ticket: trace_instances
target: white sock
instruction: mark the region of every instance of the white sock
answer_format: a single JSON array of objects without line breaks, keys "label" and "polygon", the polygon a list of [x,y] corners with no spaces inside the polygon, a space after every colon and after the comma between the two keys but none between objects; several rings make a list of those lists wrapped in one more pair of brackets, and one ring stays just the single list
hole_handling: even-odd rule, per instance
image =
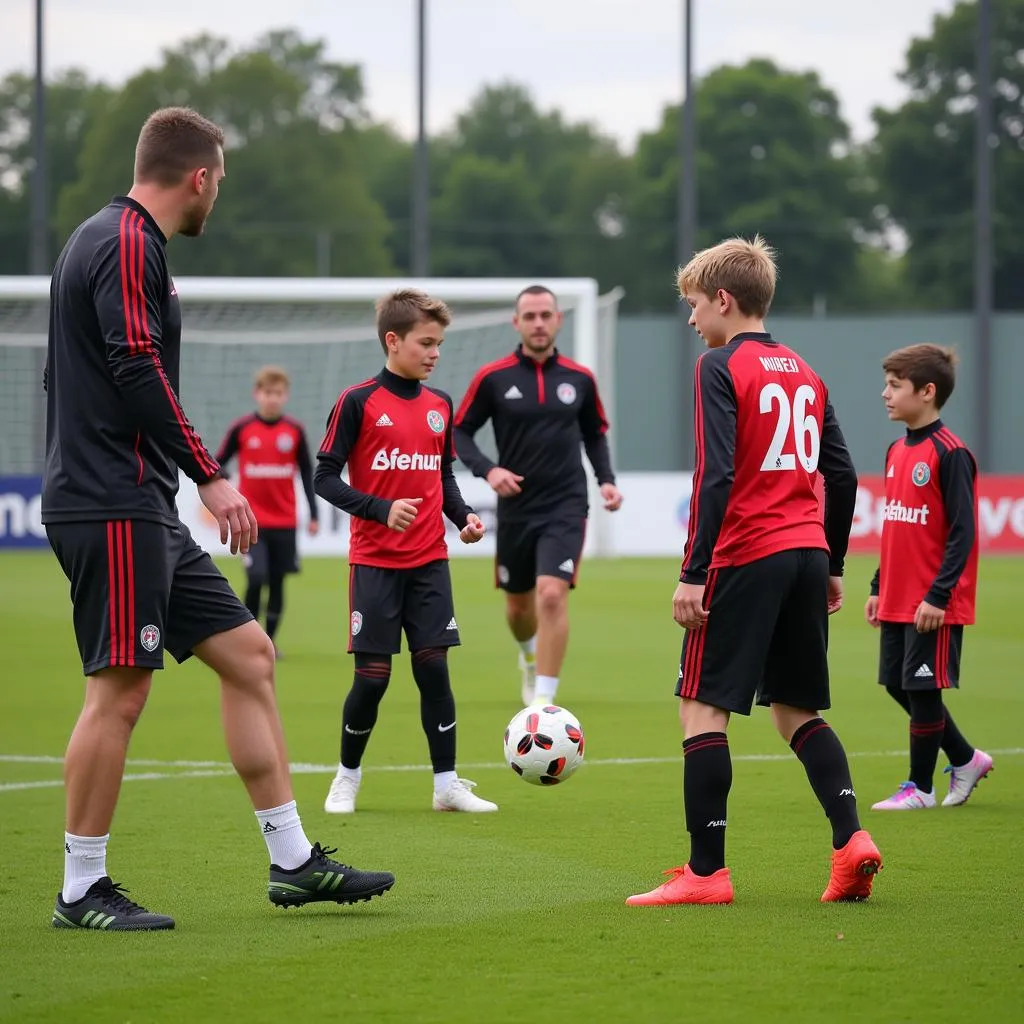
[{"label": "white sock", "polygon": [[339,766],[336,777],[339,778],[347,778],[353,781],[358,785],[361,783],[361,766],[354,769],[348,768],[341,764]]},{"label": "white sock", "polygon": [[65,832],[65,866],[62,898],[65,903],[72,903],[82,898],[92,884],[107,874],[105,865],[106,849],[110,834],[97,837],[84,837]]},{"label": "white sock", "polygon": [[265,840],[272,864],[284,870],[294,870],[306,863],[310,859],[312,846],[305,834],[298,814],[296,802],[293,800],[286,804],[266,810],[259,810],[255,812]]},{"label": "white sock", "polygon": [[518,641],[519,647],[527,660],[531,660],[535,657],[536,649],[536,637],[535,636],[526,640]]},{"label": "white sock", "polygon": [[434,773],[434,792],[436,796],[442,796],[448,789],[457,779],[457,773],[453,771]]},{"label": "white sock", "polygon": [[536,675],[535,699],[542,699],[552,703],[557,692],[559,681],[558,677],[540,675]]}]

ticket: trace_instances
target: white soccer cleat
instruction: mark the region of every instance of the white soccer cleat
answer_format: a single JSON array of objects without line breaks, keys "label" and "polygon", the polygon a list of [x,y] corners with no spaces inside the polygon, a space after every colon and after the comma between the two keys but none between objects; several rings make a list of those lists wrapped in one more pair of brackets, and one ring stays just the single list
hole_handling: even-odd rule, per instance
[{"label": "white soccer cleat", "polygon": [[872,805],[872,810],[896,811],[904,811],[933,808],[937,805],[934,792],[927,793],[917,788],[913,782],[903,782],[893,796]]},{"label": "white soccer cleat", "polygon": [[951,765],[944,770],[950,775],[948,795],[942,800],[942,806],[956,806],[965,803],[978,783],[993,769],[993,760],[991,756],[980,750],[975,750],[973,757],[967,765],[958,768]]},{"label": "white soccer cleat", "polygon": [[522,676],[522,688],[521,693],[523,706],[529,706],[535,698],[536,682],[536,662],[532,656],[528,658],[521,650],[519,656],[519,666]]},{"label": "white soccer cleat", "polygon": [[324,804],[324,809],[327,813],[340,814],[349,814],[355,811],[356,797],[360,787],[360,782],[346,775],[339,774],[333,780],[328,794]]},{"label": "white soccer cleat", "polygon": [[447,811],[477,813],[494,812],[498,810],[498,805],[475,796],[472,792],[477,783],[467,780],[458,778],[440,795],[435,793],[433,800],[433,810],[438,811]]}]

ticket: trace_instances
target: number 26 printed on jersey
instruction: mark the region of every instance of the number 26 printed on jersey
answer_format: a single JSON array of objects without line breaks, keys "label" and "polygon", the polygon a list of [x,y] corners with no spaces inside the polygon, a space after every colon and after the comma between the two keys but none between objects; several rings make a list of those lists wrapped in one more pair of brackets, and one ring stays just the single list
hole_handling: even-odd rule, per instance
[{"label": "number 26 printed on jersey", "polygon": [[820,451],[820,427],[813,410],[816,397],[814,388],[806,384],[799,385],[791,400],[784,388],[773,381],[762,388],[759,397],[759,407],[762,415],[771,414],[777,409],[777,417],[773,437],[760,468],[764,472],[795,471],[797,457],[807,473],[814,473],[817,468]]}]

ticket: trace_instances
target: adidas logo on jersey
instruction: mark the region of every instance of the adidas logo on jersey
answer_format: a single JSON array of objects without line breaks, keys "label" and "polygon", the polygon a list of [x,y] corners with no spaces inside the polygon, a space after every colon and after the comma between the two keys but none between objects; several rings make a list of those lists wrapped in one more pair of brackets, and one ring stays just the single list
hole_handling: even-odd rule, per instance
[{"label": "adidas logo on jersey", "polygon": [[890,466],[886,475],[887,479],[894,478],[895,474],[895,467],[891,465]]},{"label": "adidas logo on jersey", "polygon": [[575,568],[573,559],[565,559],[558,567],[560,572],[573,573]]},{"label": "adidas logo on jersey", "polygon": [[512,385],[504,394],[504,398],[509,399],[522,399],[523,395],[516,385]]},{"label": "adidas logo on jersey", "polygon": [[917,507],[904,505],[901,501],[894,499],[884,505],[882,509],[882,517],[883,521],[904,522],[926,526],[929,513],[929,508],[927,504]]},{"label": "adidas logo on jersey", "polygon": [[432,471],[439,471],[441,467],[441,454],[404,453],[397,447],[388,452],[384,449],[379,450],[374,457],[370,469],[376,471],[398,470],[403,471],[415,470]]},{"label": "adidas logo on jersey", "polygon": [[933,678],[933,674],[930,668],[927,664],[922,664],[915,673],[915,678]]},{"label": "adidas logo on jersey", "polygon": [[390,427],[395,425],[386,412],[380,416],[376,422],[376,426],[381,427]]},{"label": "adidas logo on jersey", "polygon": [[458,629],[456,620],[453,616],[446,628],[446,631],[455,631]]}]

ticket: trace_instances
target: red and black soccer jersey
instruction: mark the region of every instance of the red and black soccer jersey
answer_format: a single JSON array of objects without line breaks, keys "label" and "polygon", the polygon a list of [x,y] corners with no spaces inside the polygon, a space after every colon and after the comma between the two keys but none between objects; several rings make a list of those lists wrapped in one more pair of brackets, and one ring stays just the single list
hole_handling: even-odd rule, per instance
[{"label": "red and black soccer jersey", "polygon": [[[497,499],[500,519],[527,519],[557,511],[571,517],[584,518],[588,510],[587,482],[580,451],[582,442],[599,483],[615,483],[607,441],[608,424],[592,372],[556,351],[542,364],[526,355],[519,346],[515,352],[478,370],[456,414],[455,439],[458,456],[476,476],[484,478],[497,464],[523,477],[520,494]],[[492,421],[497,448],[498,464],[485,456],[473,438],[488,420]]]},{"label": "red and black soccer jersey", "polygon": [[871,592],[879,597],[878,618],[884,621],[911,623],[922,600],[945,611],[945,626],[974,624],[979,546],[978,537],[977,466],[968,447],[939,420],[926,427],[911,431],[891,445],[886,456],[885,491],[880,564]]},{"label": "red and black soccer jersey", "polygon": [[52,275],[47,363],[44,380],[47,396],[46,460],[42,492],[42,522],[146,519],[175,525],[178,521],[175,505],[179,467],[198,484],[210,481],[220,469],[187,419],[178,398],[181,322],[179,303],[166,260],[164,235],[146,209],[128,197],[117,197],[73,232],[57,261]]},{"label": "red and black soccer jersey", "polygon": [[299,473],[310,511],[310,518],[315,521],[317,517],[311,460],[304,430],[298,421],[286,416],[267,421],[253,412],[232,423],[217,453],[217,459],[222,465],[237,454],[239,465],[239,491],[247,498],[260,526],[277,529],[296,529],[297,521],[294,476]]},{"label": "red and black soccer jersey", "polygon": [[[686,583],[704,584],[709,569],[744,564],[792,548],[817,548],[829,551],[830,575],[842,575],[856,501],[857,479],[850,454],[821,379],[799,355],[773,340],[769,334],[746,333],[700,356],[695,367],[695,425],[696,453],[687,542],[680,578]],[[819,471],[824,479],[826,499],[824,525],[815,486]]]},{"label": "red and black soccer jersey", "polygon": [[[453,404],[448,394],[383,370],[376,377],[344,390],[331,412],[320,448],[314,482],[316,493],[351,516],[349,564],[393,568],[413,568],[448,556],[442,514],[462,530],[471,511],[463,499],[452,469],[455,456],[452,435]],[[423,498],[416,517],[404,532],[391,531],[386,524],[393,500]],[[340,475],[347,464],[350,482],[346,483]]]}]

